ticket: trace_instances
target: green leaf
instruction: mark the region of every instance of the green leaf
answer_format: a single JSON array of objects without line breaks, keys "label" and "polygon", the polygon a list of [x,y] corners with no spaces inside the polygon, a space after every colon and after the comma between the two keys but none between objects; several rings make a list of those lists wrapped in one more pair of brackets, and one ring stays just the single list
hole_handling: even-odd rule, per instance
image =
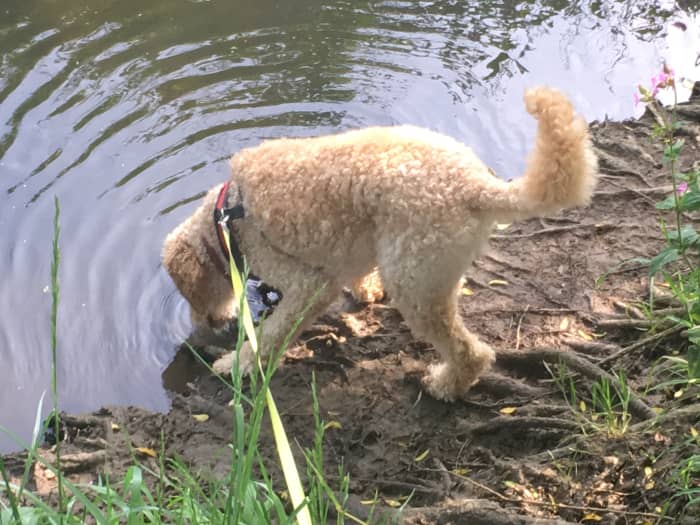
[{"label": "green leaf", "polygon": [[668,159],[674,159],[678,158],[681,149],[684,143],[684,139],[679,139],[671,145],[664,147],[664,156]]},{"label": "green leaf", "polygon": [[683,248],[691,246],[697,242],[700,236],[691,225],[684,225],[680,231],[681,235],[679,236],[678,230],[670,229],[667,232],[667,237],[670,242],[677,244],[679,248]]},{"label": "green leaf", "polygon": [[649,275],[653,276],[664,266],[679,259],[679,251],[675,248],[670,247],[665,249],[656,256],[651,259],[649,269]]},{"label": "green leaf", "polygon": [[689,329],[687,332],[688,338],[691,343],[695,345],[700,345],[700,326],[693,326],[695,327]]},{"label": "green leaf", "polygon": [[691,191],[685,193],[681,198],[679,207],[683,211],[695,211],[700,209],[700,192]]},{"label": "green leaf", "polygon": [[[30,507],[23,507],[19,509],[21,525],[37,525],[44,522],[42,512],[38,509]],[[14,523],[14,519],[10,512],[10,509],[0,510],[0,524],[10,523]]]},{"label": "green leaf", "polygon": [[662,201],[661,201],[656,204],[656,208],[660,210],[670,210],[675,208],[675,199],[673,195],[671,195],[667,197]]},{"label": "green leaf", "polygon": [[700,379],[700,346],[694,345],[690,346],[688,350],[688,373],[689,379],[693,379],[697,380]]}]

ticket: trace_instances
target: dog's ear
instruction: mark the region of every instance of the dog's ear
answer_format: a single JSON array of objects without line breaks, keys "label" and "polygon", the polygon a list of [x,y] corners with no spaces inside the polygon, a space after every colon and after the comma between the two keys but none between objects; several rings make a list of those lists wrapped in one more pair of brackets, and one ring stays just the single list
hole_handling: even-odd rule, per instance
[{"label": "dog's ear", "polygon": [[167,237],[163,249],[162,261],[165,268],[180,292],[188,302],[194,311],[203,315],[208,311],[207,306],[208,302],[207,291],[209,287],[205,285],[207,280],[206,271],[206,265],[197,257],[197,253],[186,239],[183,230],[178,228]]}]

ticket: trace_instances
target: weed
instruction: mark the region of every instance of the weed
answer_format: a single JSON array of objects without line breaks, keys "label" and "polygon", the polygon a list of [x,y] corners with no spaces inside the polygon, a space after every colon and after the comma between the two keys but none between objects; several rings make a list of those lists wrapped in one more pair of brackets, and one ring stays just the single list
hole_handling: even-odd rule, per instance
[{"label": "weed", "polygon": [[548,365],[547,368],[579,423],[584,434],[598,433],[604,433],[611,438],[621,438],[627,433],[631,420],[629,405],[631,397],[631,391],[624,372],[617,372],[615,376],[619,385],[619,387],[604,377],[597,380],[591,385],[590,392],[583,392],[578,388],[574,377],[563,364],[559,364],[556,374]]}]

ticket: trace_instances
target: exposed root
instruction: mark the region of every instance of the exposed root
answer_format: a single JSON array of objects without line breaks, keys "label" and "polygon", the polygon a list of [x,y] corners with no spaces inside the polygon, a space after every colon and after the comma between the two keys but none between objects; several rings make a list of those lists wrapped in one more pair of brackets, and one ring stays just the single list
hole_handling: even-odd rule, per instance
[{"label": "exposed root", "polygon": [[[700,418],[700,403],[696,403],[685,407],[667,411],[657,416],[657,417],[652,423],[656,425],[663,423],[668,419],[672,419],[675,425],[679,425],[686,424],[695,426]],[[642,431],[649,428],[649,421],[645,421],[634,424],[630,428],[631,432]]]},{"label": "exposed root", "polygon": [[640,309],[633,305],[631,305],[622,301],[617,300],[613,301],[614,306],[622,311],[627,315],[634,318],[639,319],[646,319],[646,317]]},{"label": "exposed root", "polygon": [[474,393],[487,392],[497,398],[513,398],[526,400],[537,399],[546,394],[546,390],[539,388],[533,387],[510,377],[495,373],[486,373],[480,378],[478,383],[471,388],[470,392]]},{"label": "exposed root", "polygon": [[[71,474],[79,472],[92,471],[95,466],[104,464],[107,458],[107,453],[104,449],[91,452],[81,452],[70,454],[61,454],[61,472],[64,474]],[[47,451],[41,453],[41,456],[46,463],[56,467],[56,455]]]},{"label": "exposed root", "polygon": [[575,350],[587,354],[609,354],[618,351],[621,347],[617,345],[593,341],[585,341],[577,339],[567,338],[563,338],[563,342]]},{"label": "exposed root", "polygon": [[[543,362],[548,362],[553,364],[562,363],[572,370],[579,373],[588,378],[594,380],[606,379],[615,388],[620,390],[621,386],[617,378],[590,361],[572,352],[565,352],[549,349],[537,349],[527,352],[505,352],[497,354],[496,362],[502,367],[519,369],[531,367],[535,364],[539,365]],[[650,407],[643,402],[637,394],[631,392],[629,405],[630,411],[634,416],[644,420],[653,418],[656,414]]]},{"label": "exposed root", "polygon": [[535,430],[541,431],[555,429],[560,430],[573,431],[579,428],[579,425],[572,421],[564,419],[551,417],[538,417],[534,416],[524,417],[498,416],[471,429],[472,433],[477,434],[491,434],[499,432],[508,432],[517,435],[523,432]]},{"label": "exposed root", "polygon": [[[454,472],[450,472],[451,475],[474,486],[482,491],[494,496],[499,500],[503,502],[516,503],[522,505],[528,505],[553,508],[557,510],[562,509],[574,510],[582,512],[598,513],[605,514],[610,513],[631,518],[650,518],[656,520],[672,521],[672,518],[664,517],[657,514],[641,512],[631,512],[619,509],[609,508],[588,507],[584,506],[559,503],[544,500],[533,500],[507,496],[480,483],[468,477]],[[459,521],[455,523],[506,523],[510,525],[514,523],[561,524],[569,524],[570,522],[558,520],[547,520],[525,521],[518,515],[518,521],[476,521],[476,517],[473,521]]]},{"label": "exposed root", "polygon": [[600,366],[607,364],[630,352],[640,349],[658,342],[671,335],[681,332],[685,328],[681,325],[676,325],[662,331],[642,339],[621,349],[596,363]]},{"label": "exposed root", "polygon": [[[548,519],[527,517],[516,511],[510,511],[501,507],[498,503],[485,499],[463,499],[444,507],[431,507],[415,508],[404,511],[401,523],[408,525],[443,524],[453,523],[457,524],[522,525],[573,525],[573,523],[559,519]],[[519,502],[514,499],[508,501]]]}]

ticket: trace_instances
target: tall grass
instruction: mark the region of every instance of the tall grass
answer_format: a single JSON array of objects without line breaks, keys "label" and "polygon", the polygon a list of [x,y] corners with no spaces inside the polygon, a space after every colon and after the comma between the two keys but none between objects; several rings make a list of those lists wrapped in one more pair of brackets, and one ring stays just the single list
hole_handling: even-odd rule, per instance
[{"label": "tall grass", "polygon": [[[51,278],[51,291],[52,295],[51,318],[51,332],[52,384],[53,419],[56,442],[56,461],[58,470],[60,471],[61,460],[60,417],[58,394],[57,368],[57,331],[58,309],[60,294],[60,287],[58,277],[58,272],[60,261],[59,236],[60,236],[60,205],[57,197],[55,197],[54,204],[55,204],[54,227],[52,247]],[[57,482],[59,510],[59,516],[63,515],[63,508],[65,497],[63,489],[63,483],[62,476],[59,476]],[[58,522],[63,523],[62,516]]]},{"label": "tall grass", "polygon": [[[318,525],[327,523],[330,508],[335,510],[337,525],[345,523],[346,517],[361,525],[367,522],[345,512],[344,507],[350,479],[340,471],[340,487],[336,493],[324,477],[323,454],[324,423],[321,419],[314,380],[310,400],[313,404],[315,433],[312,447],[303,451],[310,490],[306,496],[292,452],[270,389],[270,381],[287,342],[273,351],[266,366],[258,359],[246,390],[237,360],[246,335],[257,356],[258,339],[243,289],[244,277],[231,261],[232,285],[240,305],[238,339],[236,343],[236,360],[229,385],[233,394],[231,405],[232,434],[228,447],[230,466],[225,475],[218,478],[194,470],[179,459],[166,457],[162,446],[153,468],[135,461],[116,482],[107,477],[88,485],[73,483],[61,470],[60,455],[61,441],[57,373],[57,328],[59,297],[59,228],[60,208],[56,199],[51,270],[52,285],[51,340],[53,410],[50,418],[41,421],[43,398],[39,405],[31,444],[25,444],[9,430],[0,426],[0,431],[10,434],[27,452],[22,480],[12,480],[0,455],[0,525],[41,524],[77,525],[88,522],[100,525],[178,524],[186,525],[243,524]],[[270,418],[291,505],[280,496],[273,484],[258,446],[265,412]],[[55,498],[46,498],[29,489],[30,471],[35,462],[54,474],[57,484]],[[36,453],[48,425],[52,425],[57,439],[55,465]]]}]

